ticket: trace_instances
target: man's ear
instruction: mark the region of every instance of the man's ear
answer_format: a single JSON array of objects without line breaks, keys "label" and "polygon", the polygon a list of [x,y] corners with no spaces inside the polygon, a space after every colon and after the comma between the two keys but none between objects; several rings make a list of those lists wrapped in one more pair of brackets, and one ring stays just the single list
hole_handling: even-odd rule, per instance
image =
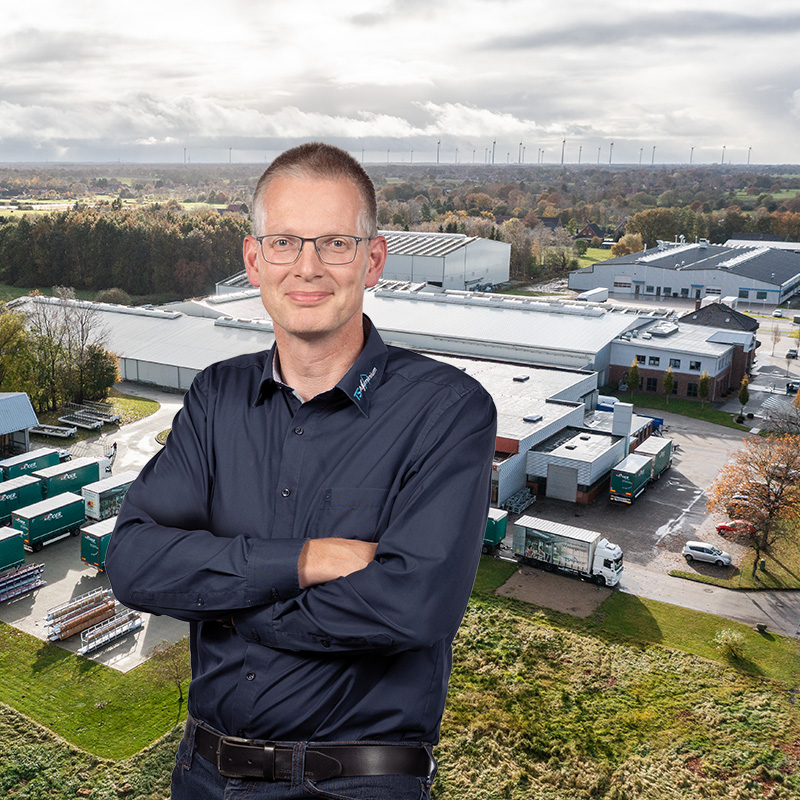
[{"label": "man's ear", "polygon": [[375,286],[380,278],[386,262],[388,252],[386,239],[381,235],[369,241],[368,264],[367,272],[365,278],[365,288],[369,288]]},{"label": "man's ear", "polygon": [[248,279],[251,284],[256,287],[260,287],[260,278],[258,270],[258,255],[260,247],[259,243],[252,235],[247,235],[244,240],[243,245],[243,258]]}]

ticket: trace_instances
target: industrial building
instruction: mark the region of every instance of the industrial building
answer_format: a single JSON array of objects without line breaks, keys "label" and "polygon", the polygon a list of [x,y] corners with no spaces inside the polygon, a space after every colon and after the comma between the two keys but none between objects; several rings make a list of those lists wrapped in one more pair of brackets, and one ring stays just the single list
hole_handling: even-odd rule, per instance
[{"label": "industrial building", "polygon": [[692,244],[660,242],[657,247],[607,260],[569,274],[569,288],[581,291],[597,288],[606,288],[615,295],[627,295],[639,298],[677,297],[699,299],[709,296],[716,298],[732,296],[744,302],[767,305],[777,305],[784,302],[800,290],[800,251],[772,247],[770,243],[740,243],[736,246],[716,245],[701,240]]},{"label": "industrial building", "polygon": [[[429,284],[438,288],[463,290],[484,289],[509,281],[510,243],[452,233],[393,231],[378,231],[387,240],[388,256],[383,272],[383,279]],[[247,274],[243,271],[217,284],[218,293],[240,290],[249,286]]]},{"label": "industrial building", "polygon": [[20,453],[27,452],[30,448],[29,429],[38,425],[38,419],[27,394],[20,392],[0,392],[0,458],[6,458]]}]

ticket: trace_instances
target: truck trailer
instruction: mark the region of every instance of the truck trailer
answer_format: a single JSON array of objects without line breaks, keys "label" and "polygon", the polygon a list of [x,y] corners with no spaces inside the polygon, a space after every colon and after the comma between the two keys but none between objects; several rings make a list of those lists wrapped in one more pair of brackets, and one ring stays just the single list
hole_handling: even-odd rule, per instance
[{"label": "truck trailer", "polygon": [[7,571],[19,566],[23,565],[25,560],[23,536],[19,530],[9,527],[5,527],[0,530],[0,573]]},{"label": "truck trailer", "polygon": [[506,535],[508,511],[491,507],[488,509],[488,517],[484,537],[482,551],[485,554],[495,555]]},{"label": "truck trailer", "polygon": [[651,478],[652,470],[652,460],[650,456],[633,453],[629,455],[612,469],[610,485],[610,500],[630,504],[644,492]]},{"label": "truck trailer", "polygon": [[84,527],[81,532],[81,558],[87,565],[95,567],[99,571],[104,571],[106,554],[109,542],[117,520],[116,515]]},{"label": "truck trailer", "polygon": [[83,498],[71,492],[66,492],[12,512],[12,526],[23,533],[25,544],[35,552],[40,551],[44,543],[67,534],[78,535],[85,520]]},{"label": "truck trailer", "polygon": [[593,580],[599,585],[614,586],[619,582],[623,567],[623,553],[619,546],[610,542],[601,533],[526,515],[519,518],[514,525],[513,544],[514,556],[518,561],[552,571],[557,570]]},{"label": "truck trailer", "polygon": [[0,483],[0,524],[5,524],[10,521],[14,510],[27,506],[42,499],[41,480],[32,475],[22,475]]},{"label": "truck trailer", "polygon": [[4,481],[23,475],[31,474],[35,471],[59,464],[60,458],[58,450],[51,448],[40,448],[15,456],[0,461],[0,476]]},{"label": "truck trailer", "polygon": [[635,454],[644,455],[650,457],[652,462],[651,476],[649,480],[659,480],[664,471],[672,465],[673,443],[671,439],[665,438],[657,438],[650,436],[635,448]]},{"label": "truck trailer", "polygon": [[81,489],[81,493],[85,501],[85,518],[100,521],[117,514],[128,489],[139,474],[135,471],[126,471],[114,476],[103,478],[98,481],[85,485]]},{"label": "truck trailer", "polygon": [[64,492],[79,492],[83,486],[98,481],[102,477],[106,476],[105,470],[109,460],[90,457],[83,457],[35,471],[33,474],[42,480],[42,492],[43,498],[50,498]]}]

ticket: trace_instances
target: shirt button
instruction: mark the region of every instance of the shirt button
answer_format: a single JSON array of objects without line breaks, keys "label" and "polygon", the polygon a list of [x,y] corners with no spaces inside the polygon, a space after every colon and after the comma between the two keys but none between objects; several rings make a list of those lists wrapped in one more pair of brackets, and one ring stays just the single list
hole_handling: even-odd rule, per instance
[{"label": "shirt button", "polygon": [[254,630],[252,632],[252,637],[254,642],[259,643],[261,642],[260,637],[258,633]]},{"label": "shirt button", "polygon": [[198,598],[196,602],[197,606],[201,607],[204,605],[204,601],[202,598]]},{"label": "shirt button", "polygon": [[291,494],[291,490],[289,488],[286,488],[282,489],[281,494],[284,498],[288,498]]},{"label": "shirt button", "polygon": [[256,676],[254,672],[248,672],[246,676],[246,680],[250,681],[254,680]]},{"label": "shirt button", "polygon": [[300,435],[302,435],[304,431],[302,427],[297,427],[294,429],[294,433],[299,436]]},{"label": "shirt button", "polygon": [[328,648],[332,645],[331,644],[329,640],[322,640],[321,643],[323,647]]}]

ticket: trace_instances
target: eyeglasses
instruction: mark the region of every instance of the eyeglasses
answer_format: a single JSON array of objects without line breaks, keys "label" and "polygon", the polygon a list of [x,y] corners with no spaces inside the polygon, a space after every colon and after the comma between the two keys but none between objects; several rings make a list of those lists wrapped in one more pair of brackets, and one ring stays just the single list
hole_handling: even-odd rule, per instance
[{"label": "eyeglasses", "polygon": [[351,263],[355,259],[359,241],[371,241],[371,238],[337,234],[308,238],[290,235],[267,235],[254,237],[259,242],[264,260],[271,264],[284,265],[293,264],[300,256],[303,246],[307,242],[312,242],[320,261],[329,265],[345,265]]}]

